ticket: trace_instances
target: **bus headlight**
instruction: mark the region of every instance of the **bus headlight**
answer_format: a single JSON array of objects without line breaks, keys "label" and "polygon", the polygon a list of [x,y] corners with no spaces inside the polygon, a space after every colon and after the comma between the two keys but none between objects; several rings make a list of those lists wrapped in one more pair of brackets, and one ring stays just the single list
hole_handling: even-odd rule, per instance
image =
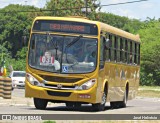
[{"label": "bus headlight", "polygon": [[29,75],[27,72],[26,77],[30,84],[37,86],[42,86],[41,82],[40,84],[39,81],[30,74]]},{"label": "bus headlight", "polygon": [[77,90],[87,90],[94,86],[95,82],[96,84],[96,79],[92,79],[86,82],[80,86],[77,87]]}]

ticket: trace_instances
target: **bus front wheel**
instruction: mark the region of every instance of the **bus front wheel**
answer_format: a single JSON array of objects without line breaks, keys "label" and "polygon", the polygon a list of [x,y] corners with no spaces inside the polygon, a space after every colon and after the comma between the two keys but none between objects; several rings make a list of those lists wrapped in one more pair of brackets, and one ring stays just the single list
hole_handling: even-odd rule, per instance
[{"label": "bus front wheel", "polygon": [[77,108],[77,109],[81,107],[81,103],[77,103],[67,102],[66,105],[67,108]]},{"label": "bus front wheel", "polygon": [[105,89],[102,95],[102,98],[101,103],[93,104],[92,103],[92,107],[93,107],[95,111],[104,111],[105,109],[106,98],[107,96],[106,89]]},{"label": "bus front wheel", "polygon": [[44,99],[36,98],[34,98],[34,104],[37,109],[41,109],[42,110],[46,109],[46,108],[48,101]]}]

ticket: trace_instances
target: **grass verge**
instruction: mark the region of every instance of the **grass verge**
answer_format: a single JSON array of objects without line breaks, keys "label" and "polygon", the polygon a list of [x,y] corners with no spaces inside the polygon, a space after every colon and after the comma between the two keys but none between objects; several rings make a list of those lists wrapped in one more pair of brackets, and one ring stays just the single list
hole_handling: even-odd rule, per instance
[{"label": "grass verge", "polygon": [[160,87],[158,86],[140,86],[138,91],[138,95],[136,96],[145,97],[149,97],[156,98],[160,98]]}]

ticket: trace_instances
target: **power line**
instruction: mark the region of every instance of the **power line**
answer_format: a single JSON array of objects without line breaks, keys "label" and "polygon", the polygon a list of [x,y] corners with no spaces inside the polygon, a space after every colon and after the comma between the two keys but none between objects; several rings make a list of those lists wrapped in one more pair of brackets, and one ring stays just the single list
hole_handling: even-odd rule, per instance
[{"label": "power line", "polygon": [[126,2],[113,4],[101,5],[101,7],[106,6],[111,6],[116,5],[127,4],[140,2],[149,1],[147,0],[138,0],[140,1],[136,1]]},{"label": "power line", "polygon": [[[37,12],[50,11],[64,10],[72,10],[76,9],[74,10],[79,9],[86,8],[86,9],[90,7],[85,7],[87,6],[83,7],[77,7],[71,8],[67,9],[69,8],[57,9],[41,9],[41,8],[38,10],[28,10],[24,11],[26,10],[22,11],[23,10],[19,11],[0,11],[0,13],[11,13],[15,12],[13,13],[18,12]],[[121,3],[111,4],[103,5],[99,5],[99,7],[109,6],[118,5],[125,4],[129,4],[139,2],[149,1],[147,0],[140,0],[138,1],[125,2]]]}]

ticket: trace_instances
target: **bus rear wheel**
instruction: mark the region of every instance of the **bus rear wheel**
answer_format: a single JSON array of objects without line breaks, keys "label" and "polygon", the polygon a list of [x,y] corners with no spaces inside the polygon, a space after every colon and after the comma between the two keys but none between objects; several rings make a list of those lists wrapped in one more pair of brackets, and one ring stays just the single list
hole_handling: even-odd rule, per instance
[{"label": "bus rear wheel", "polygon": [[92,105],[92,106],[95,111],[104,111],[105,109],[106,98],[107,96],[106,90],[104,90],[102,97],[101,103],[93,104]]},{"label": "bus rear wheel", "polygon": [[42,110],[46,109],[46,108],[48,101],[44,99],[36,98],[34,98],[34,104],[37,109],[41,109]]},{"label": "bus rear wheel", "polygon": [[127,103],[128,95],[128,90],[126,88],[124,95],[123,101],[110,102],[111,108],[115,108],[113,109],[120,108],[125,108]]},{"label": "bus rear wheel", "polygon": [[121,108],[125,108],[127,104],[128,96],[128,92],[126,88],[124,95],[123,101],[120,101],[119,104],[120,109]]}]

